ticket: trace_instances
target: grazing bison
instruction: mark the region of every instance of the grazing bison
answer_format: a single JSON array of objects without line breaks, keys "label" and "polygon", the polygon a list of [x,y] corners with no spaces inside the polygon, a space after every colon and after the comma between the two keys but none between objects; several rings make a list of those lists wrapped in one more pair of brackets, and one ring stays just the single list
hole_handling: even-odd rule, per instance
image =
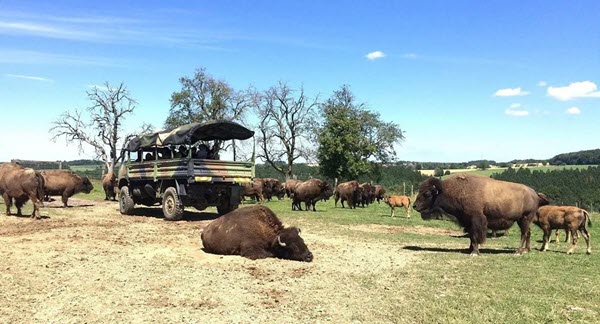
[{"label": "grazing bison", "polygon": [[310,262],[313,260],[313,256],[300,236],[300,229],[295,227],[285,228],[275,214],[267,207],[259,205],[237,209],[214,220],[201,232],[201,239],[205,251],[209,253],[228,255],[239,255],[251,259],[260,259],[270,257]]},{"label": "grazing bison", "polygon": [[288,198],[291,198],[295,190],[295,188],[298,184],[304,182],[301,180],[293,179],[289,179],[284,182],[283,187]]},{"label": "grazing bison", "polygon": [[391,217],[395,217],[395,208],[398,207],[404,207],[406,211],[408,219],[409,217],[410,219],[410,209],[411,201],[410,197],[402,195],[390,195],[384,197],[384,202],[390,206],[391,208]]},{"label": "grazing bison", "polygon": [[264,200],[264,183],[262,179],[256,178],[258,179],[254,179],[252,183],[243,183],[241,193],[242,191],[242,198],[245,197],[249,197],[253,198],[256,202],[263,202]]},{"label": "grazing bison", "polygon": [[342,200],[341,201],[342,208],[344,208],[344,201],[347,201],[349,208],[356,208],[359,202],[359,200],[362,195],[362,189],[357,181],[349,181],[347,182],[341,183],[337,185],[334,193],[335,199],[335,207],[337,207],[338,200]]},{"label": "grazing bison", "polygon": [[325,200],[332,196],[333,192],[333,189],[330,184],[326,181],[319,179],[311,179],[306,181],[299,184],[295,187],[295,191],[292,196],[292,210],[298,209],[302,211],[301,202],[305,201],[305,205],[307,212],[312,205],[313,211],[316,211],[316,203],[320,200],[324,199]]},{"label": "grazing bison", "polygon": [[375,190],[375,199],[376,199],[379,204],[380,202],[380,201],[384,199],[385,194],[385,190],[384,186],[380,185],[376,185],[374,186]]},{"label": "grazing bison", "polygon": [[576,248],[578,240],[578,230],[582,235],[586,241],[587,249],[587,254],[591,254],[590,237],[586,227],[586,222],[590,227],[592,224],[588,213],[586,210],[572,206],[543,206],[538,209],[536,217],[533,222],[543,230],[543,243],[541,251],[546,251],[548,247],[548,243],[550,239],[552,229],[564,229],[571,234],[572,241],[572,245],[566,254],[572,254]]},{"label": "grazing bison", "polygon": [[116,177],[114,173],[115,172],[107,172],[109,173],[105,174],[102,180],[102,184],[105,194],[105,200],[116,200],[116,193],[115,189],[116,185]]},{"label": "grazing bison", "polygon": [[431,219],[441,215],[448,215],[452,217],[463,227],[470,237],[470,255],[479,255],[479,245],[485,242],[487,229],[498,230],[508,229],[516,221],[521,229],[521,244],[516,254],[521,254],[530,250],[530,224],[535,217],[538,208],[549,203],[548,198],[543,194],[537,193],[531,188],[521,184],[501,181],[479,175],[459,174],[450,176],[443,181],[436,178],[429,178],[420,184],[418,195],[413,207],[416,211],[420,212],[423,219]]},{"label": "grazing bison", "polygon": [[93,190],[93,186],[88,177],[82,177],[70,171],[62,170],[43,170],[41,173],[45,181],[44,189],[46,196],[61,196],[64,207],[68,207],[68,199],[75,194],[82,192],[88,194]]},{"label": "grazing bison", "polygon": [[25,168],[17,164],[11,163],[5,163],[0,166],[0,193],[3,197],[6,208],[6,214],[11,215],[12,200],[14,199],[17,210],[17,215],[21,217],[22,213],[21,208],[29,199],[33,202],[34,208],[31,218],[41,219],[39,208],[43,205],[44,193],[44,178],[40,173],[30,168]]}]

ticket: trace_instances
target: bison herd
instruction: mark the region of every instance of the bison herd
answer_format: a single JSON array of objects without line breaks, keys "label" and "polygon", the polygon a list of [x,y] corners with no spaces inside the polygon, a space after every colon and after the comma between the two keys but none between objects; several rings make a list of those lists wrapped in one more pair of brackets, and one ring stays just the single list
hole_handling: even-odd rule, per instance
[{"label": "bison herd", "polygon": [[[591,226],[590,214],[582,208],[567,206],[550,206],[548,197],[525,185],[497,180],[479,175],[459,174],[450,176],[443,180],[432,177],[421,183],[415,202],[412,206],[410,197],[395,195],[386,195],[384,186],[350,181],[332,185],[327,181],[315,178],[304,181],[293,179],[282,182],[273,178],[256,179],[250,184],[243,184],[242,197],[250,197],[261,203],[276,197],[281,200],[287,195],[291,200],[291,210],[316,210],[317,202],[334,197],[335,206],[352,209],[383,201],[391,207],[391,217],[395,216],[395,207],[404,207],[409,218],[411,207],[419,213],[424,220],[444,218],[450,218],[462,227],[470,239],[469,251],[471,255],[479,255],[479,246],[485,242],[488,230],[496,231],[507,230],[516,222],[520,230],[521,238],[517,254],[529,252],[531,235],[530,227],[533,222],[543,230],[542,251],[547,251],[551,230],[565,230],[572,240],[572,245],[567,254],[574,253],[580,233],[587,243],[587,254],[591,253],[590,236],[586,226]],[[293,227],[286,228],[273,212],[263,204],[235,210],[211,222],[200,235],[205,252],[218,254],[239,255],[252,259],[272,257],[310,262],[314,257],[299,234],[301,229]],[[66,170],[54,170],[38,171],[12,163],[5,163],[0,166],[0,191],[6,207],[6,214],[10,216],[13,202],[17,209],[17,215],[21,215],[21,209],[28,200],[32,200],[33,208],[32,218],[40,218],[40,207],[49,196],[61,196],[64,207],[68,207],[68,199],[78,193],[90,193],[94,188],[89,179]],[[115,176],[110,172],[101,180],[106,199],[115,199]]]}]

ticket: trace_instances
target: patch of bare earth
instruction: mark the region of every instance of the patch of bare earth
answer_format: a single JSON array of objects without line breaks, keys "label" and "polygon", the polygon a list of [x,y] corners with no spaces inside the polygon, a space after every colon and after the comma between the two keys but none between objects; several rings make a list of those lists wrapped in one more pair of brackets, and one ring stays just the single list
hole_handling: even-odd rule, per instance
[{"label": "patch of bare earth", "polygon": [[359,231],[374,233],[386,233],[390,234],[405,233],[410,233],[424,235],[432,235],[455,236],[459,236],[464,235],[464,231],[457,230],[419,226],[406,227],[400,226],[394,226],[374,224],[363,224],[359,225],[349,226],[346,227],[352,230]]},{"label": "patch of bare earth", "polygon": [[[393,311],[403,299],[405,284],[398,275],[416,255],[386,242],[335,235],[316,226],[303,225],[303,237],[315,256],[313,263],[271,259],[253,261],[236,256],[223,256],[208,254],[202,251],[198,233],[211,221],[206,214],[194,213],[191,221],[167,222],[160,218],[150,216],[120,216],[116,202],[94,202],[74,199],[68,201],[72,208],[43,208],[43,214],[49,218],[37,221],[28,218],[0,216],[0,316],[4,322],[80,323],[117,322],[135,323],[158,322],[196,322],[213,323],[228,322],[394,322]],[[156,209],[141,210],[157,216]]]}]

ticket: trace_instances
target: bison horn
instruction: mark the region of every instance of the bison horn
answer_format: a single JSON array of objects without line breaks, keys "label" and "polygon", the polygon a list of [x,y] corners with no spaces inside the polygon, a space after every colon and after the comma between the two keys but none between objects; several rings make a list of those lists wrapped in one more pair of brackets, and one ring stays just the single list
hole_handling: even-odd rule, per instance
[{"label": "bison horn", "polygon": [[278,234],[277,239],[280,246],[284,247],[288,244],[281,242],[280,237]]}]

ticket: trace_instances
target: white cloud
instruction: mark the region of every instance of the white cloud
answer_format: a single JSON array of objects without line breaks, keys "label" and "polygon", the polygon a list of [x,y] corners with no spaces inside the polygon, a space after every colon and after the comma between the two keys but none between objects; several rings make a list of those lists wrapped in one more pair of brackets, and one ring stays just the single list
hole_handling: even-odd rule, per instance
[{"label": "white cloud", "polygon": [[403,55],[403,58],[408,59],[415,59],[419,58],[419,55],[418,55],[414,53],[407,53]]},{"label": "white cloud", "polygon": [[547,86],[547,82],[542,80],[543,81],[540,81],[536,84],[540,87],[544,87]]},{"label": "white cloud", "polygon": [[494,94],[494,96],[503,97],[522,96],[529,94],[529,92],[525,91],[524,91],[519,87],[517,88],[509,88],[501,89],[497,90]]},{"label": "white cloud", "polygon": [[518,108],[522,106],[520,103],[514,103],[510,105],[510,108],[515,109],[513,108]]},{"label": "white cloud", "polygon": [[383,52],[379,51],[369,52],[365,57],[370,60],[372,60],[379,59],[385,57],[385,54]]},{"label": "white cloud", "polygon": [[510,116],[521,117],[527,116],[529,115],[529,111],[525,110],[518,110],[509,108],[505,110],[505,114]]},{"label": "white cloud", "polygon": [[5,77],[22,79],[29,80],[37,81],[50,82],[54,82],[54,80],[47,78],[36,76],[19,75],[15,74],[4,74]]},{"label": "white cloud", "polygon": [[562,101],[567,101],[575,98],[594,97],[600,97],[600,91],[597,91],[597,86],[594,82],[588,81],[584,81],[578,82],[571,83],[567,86],[561,87],[548,87],[547,92],[548,95]]},{"label": "white cloud", "polygon": [[567,113],[573,115],[579,115],[581,112],[580,108],[573,106],[575,107],[571,107],[566,110]]}]

